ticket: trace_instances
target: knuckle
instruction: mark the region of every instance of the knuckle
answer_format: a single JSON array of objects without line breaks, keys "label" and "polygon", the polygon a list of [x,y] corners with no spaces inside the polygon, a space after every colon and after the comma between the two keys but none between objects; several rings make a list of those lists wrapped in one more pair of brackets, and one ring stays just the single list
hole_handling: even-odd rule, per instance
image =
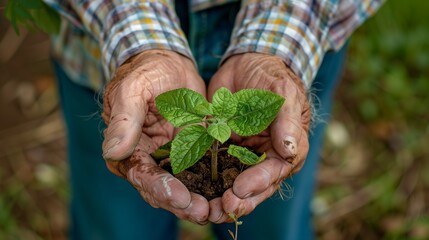
[{"label": "knuckle", "polygon": [[272,174],[270,170],[266,167],[264,166],[260,166],[257,168],[255,168],[254,179],[255,177],[254,182],[261,187],[265,188],[268,187],[270,182],[271,182]]},{"label": "knuckle", "polygon": [[159,202],[148,192],[140,191],[140,194],[145,201],[150,205],[155,208],[159,208],[160,206]]},{"label": "knuckle", "polygon": [[110,116],[109,122],[111,123],[109,124],[117,124],[121,122],[127,122],[131,120],[132,118],[131,114],[125,112],[121,112]]}]

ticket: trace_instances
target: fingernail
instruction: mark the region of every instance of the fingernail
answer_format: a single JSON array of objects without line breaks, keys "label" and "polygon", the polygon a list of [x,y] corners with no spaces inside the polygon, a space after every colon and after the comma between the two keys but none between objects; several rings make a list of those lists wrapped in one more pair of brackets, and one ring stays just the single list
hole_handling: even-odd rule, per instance
[{"label": "fingernail", "polygon": [[190,221],[196,224],[203,225],[207,224],[209,222],[206,220],[201,219],[193,218],[191,216]]},{"label": "fingernail", "polygon": [[109,140],[106,144],[105,150],[106,149],[103,153],[103,157],[108,159],[109,157],[109,153],[117,147],[120,142],[120,139],[116,138],[112,138],[114,139]]},{"label": "fingernail", "polygon": [[192,202],[187,202],[175,200],[174,200],[170,202],[171,206],[173,206],[175,208],[179,209],[183,209],[192,207]]},{"label": "fingernail", "polygon": [[173,208],[182,209],[183,207],[183,205],[182,205],[176,201],[173,201],[170,203]]},{"label": "fingernail", "polygon": [[287,151],[289,156],[294,157],[292,156],[296,156],[297,152],[297,144],[295,138],[290,136],[287,136],[283,141],[284,147],[285,147]]},{"label": "fingernail", "polygon": [[248,198],[252,196],[253,196],[253,192],[248,192],[250,193],[245,194],[243,198]]},{"label": "fingernail", "polygon": [[223,218],[224,214],[222,211],[218,214],[218,216],[214,222],[217,223],[219,223],[222,218]]},{"label": "fingernail", "polygon": [[206,220],[207,217],[198,217],[200,218],[196,217],[190,217],[191,221],[198,224],[202,225],[206,223],[207,222],[207,218]]}]

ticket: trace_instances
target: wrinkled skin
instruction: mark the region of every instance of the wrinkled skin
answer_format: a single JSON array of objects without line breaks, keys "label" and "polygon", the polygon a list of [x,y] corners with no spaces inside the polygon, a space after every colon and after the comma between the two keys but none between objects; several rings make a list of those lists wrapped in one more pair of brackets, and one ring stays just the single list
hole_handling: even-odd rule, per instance
[{"label": "wrinkled skin", "polygon": [[104,97],[104,108],[103,117],[107,125],[104,135],[105,139],[103,143],[103,156],[106,161],[106,165],[111,172],[128,180],[139,192],[146,202],[156,208],[163,208],[173,213],[180,218],[200,224],[206,224],[209,213],[209,202],[203,197],[194,193],[190,193],[180,181],[158,166],[149,154],[159,147],[172,139],[174,135],[174,127],[160,116],[155,107],[155,97],[164,92],[178,88],[190,88],[206,96],[205,84],[199,76],[192,62],[187,58],[174,52],[162,50],[150,50],[136,55],[118,68],[114,78],[107,86]]},{"label": "wrinkled skin", "polygon": [[308,150],[308,130],[310,118],[310,112],[304,89],[300,81],[284,64],[281,59],[273,56],[252,53],[233,56],[226,61],[212,79],[208,91],[209,100],[218,88],[227,87],[233,92],[248,88],[259,88],[272,91],[284,97],[286,101],[277,118],[267,130],[258,135],[245,138],[234,136],[234,142],[267,153],[267,160],[246,170],[237,177],[232,188],[226,191],[222,197],[214,199],[209,202],[202,196],[189,192],[183,184],[163,169],[159,168],[149,154],[163,144],[171,140],[175,134],[173,126],[159,115],[154,104],[155,97],[166,91],[183,87],[192,89],[205,96],[206,89],[194,66],[190,60],[178,54],[169,51],[149,50],[134,57],[120,67],[106,89],[104,100],[104,110],[103,117],[107,125],[103,147],[103,156],[110,171],[128,180],[148,203],[154,207],[161,207],[173,213],[180,218],[204,225],[208,221],[219,223],[231,221],[226,213],[233,213],[239,217],[251,213],[255,207],[274,193],[285,178],[298,171],[302,166]]},{"label": "wrinkled skin", "polygon": [[245,137],[235,136],[233,140],[240,145],[248,147],[261,153],[266,151],[267,157],[265,161],[242,172],[236,179],[232,187],[225,192],[221,198],[217,198],[210,201],[210,210],[209,221],[216,223],[231,222],[228,213],[233,213],[238,217],[248,214],[254,210],[256,206],[272,195],[279,188],[280,184],[284,179],[300,170],[304,163],[309,148],[308,137],[308,131],[310,120],[310,111],[309,106],[302,83],[283,62],[279,57],[255,53],[248,53],[230,57],[221,67],[211,80],[208,91],[209,100],[213,96],[214,92],[221,87],[225,87],[234,92],[248,88],[257,88],[269,90],[283,96],[286,100],[277,117],[268,129],[255,136]]}]

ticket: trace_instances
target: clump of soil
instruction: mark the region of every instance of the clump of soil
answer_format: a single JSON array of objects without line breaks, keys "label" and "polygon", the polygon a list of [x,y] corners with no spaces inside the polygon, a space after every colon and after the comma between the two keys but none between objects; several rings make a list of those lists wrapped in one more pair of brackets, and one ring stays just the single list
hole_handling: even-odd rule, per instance
[{"label": "clump of soil", "polygon": [[[246,167],[236,158],[230,155],[225,151],[220,151],[218,154],[218,179],[215,183],[211,179],[211,172],[210,168],[211,162],[211,152],[209,151],[203,156],[204,157],[191,167],[175,175],[190,191],[201,195],[208,200],[213,199],[217,197],[221,197],[224,192],[233,185],[235,179]],[[165,169],[172,173],[169,162],[161,166]]]}]

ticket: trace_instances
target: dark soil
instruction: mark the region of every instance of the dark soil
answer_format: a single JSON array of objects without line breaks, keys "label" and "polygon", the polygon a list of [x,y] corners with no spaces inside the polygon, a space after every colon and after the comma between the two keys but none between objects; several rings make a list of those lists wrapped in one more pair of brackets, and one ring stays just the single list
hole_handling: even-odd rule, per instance
[{"label": "dark soil", "polygon": [[[229,188],[231,188],[236,177],[244,170],[246,166],[240,163],[238,159],[229,155],[226,151],[220,151],[218,154],[218,180],[214,182],[211,179],[211,173],[210,169],[211,161],[211,152],[209,150],[203,158],[191,167],[175,175],[190,191],[202,195],[208,200],[213,199],[217,197],[221,197],[224,192]],[[163,168],[171,172],[171,168],[168,162]]]}]

